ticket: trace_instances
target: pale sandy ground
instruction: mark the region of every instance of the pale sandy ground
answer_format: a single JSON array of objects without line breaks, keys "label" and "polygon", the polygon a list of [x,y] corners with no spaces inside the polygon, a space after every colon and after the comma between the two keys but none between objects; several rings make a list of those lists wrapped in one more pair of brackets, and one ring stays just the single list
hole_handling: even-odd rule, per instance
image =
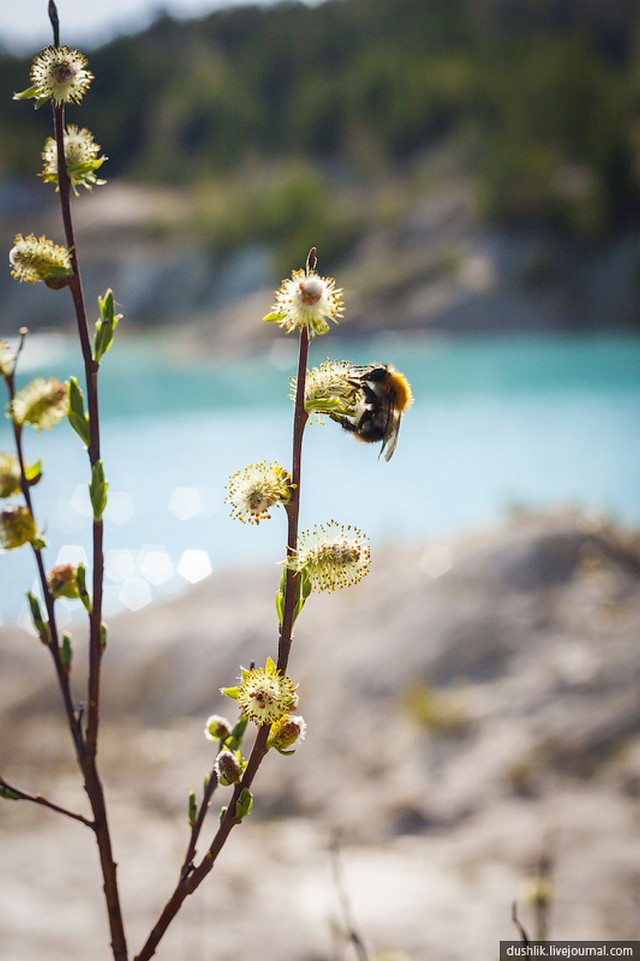
[{"label": "pale sandy ground", "polygon": [[[328,846],[333,829],[341,828],[344,872],[355,918],[372,953],[395,952],[408,961],[450,961],[497,957],[499,939],[514,938],[510,903],[518,898],[522,920],[534,927],[526,888],[542,849],[553,858],[552,934],[558,938],[640,938],[640,559],[630,534],[595,526],[584,516],[567,513],[523,520],[435,551],[432,546],[380,552],[369,577],[355,589],[330,597],[312,597],[299,622],[291,669],[300,686],[300,709],[310,723],[307,740],[292,758],[269,756],[256,782],[256,811],[232,835],[214,873],[185,907],[158,950],[159,961],[331,961],[351,957],[336,932],[340,917]],[[273,651],[275,571],[261,570],[221,574],[163,608],[152,608],[113,622],[106,662],[102,760],[132,956],[173,886],[187,840],[186,797],[211,763],[211,746],[201,734],[206,715],[228,708],[216,689],[234,680],[239,663],[260,662]],[[80,825],[21,802],[0,804],[0,958],[4,961],[98,961],[110,957],[93,837]],[[24,634],[6,629],[0,636],[0,714],[3,729],[0,770],[10,782],[85,812],[44,649]],[[417,681],[431,699],[406,707]],[[215,830],[216,803],[205,839]]]}]

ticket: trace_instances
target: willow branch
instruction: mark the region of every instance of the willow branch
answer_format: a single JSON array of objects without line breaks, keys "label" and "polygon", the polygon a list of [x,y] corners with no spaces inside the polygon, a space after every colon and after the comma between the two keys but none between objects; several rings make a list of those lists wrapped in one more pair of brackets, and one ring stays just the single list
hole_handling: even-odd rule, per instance
[{"label": "willow branch", "polygon": [[[92,469],[101,458],[98,387],[99,364],[94,360],[90,340],[71,210],[71,187],[65,161],[64,144],[64,105],[54,105],[54,122],[58,161],[58,185],[66,242],[69,251],[72,270],[69,286],[73,301],[84,366],[90,431],[88,452]],[[88,700],[86,748],[89,753],[96,753],[99,722],[100,676],[102,656],[100,633],[102,618],[102,602],[104,571],[103,536],[103,521],[93,518],[93,578],[92,607],[90,617]]]},{"label": "willow branch", "polygon": [[[68,674],[62,661],[59,638],[55,614],[55,603],[48,583],[42,549],[31,543],[36,565],[41,589],[47,612],[49,639],[48,647],[51,653],[70,731],[78,759],[82,756],[84,745],[79,718],[74,705]],[[31,494],[30,484],[26,474],[26,466],[22,441],[22,427],[11,418],[14,439],[20,472],[20,484],[25,503],[35,523],[35,514]],[[5,378],[10,402],[14,401],[15,393],[15,370]]]},{"label": "willow branch", "polygon": [[[168,927],[177,914],[186,898],[196,890],[212,869],[234,826],[240,822],[235,815],[237,801],[245,788],[249,789],[267,752],[269,724],[259,728],[243,777],[235,787],[231,800],[210,846],[199,865],[187,874],[185,869],[190,867],[190,857],[185,861],[178,884],[166,904],[135,961],[147,961],[154,956],[156,949]],[[287,540],[287,555],[291,556],[297,547],[299,512],[303,433],[308,416],[304,407],[306,372],[309,346],[309,337],[306,328],[300,330],[298,372],[293,426],[292,477],[293,492],[287,508],[288,525]],[[296,573],[288,569],[285,581],[285,595],[283,617],[279,640],[278,669],[285,673],[288,662],[292,639],[295,599]],[[204,820],[204,811],[202,806],[199,813]],[[192,858],[191,843],[188,852]]]},{"label": "willow branch", "polygon": [[214,793],[218,785],[218,778],[214,767],[210,772],[207,783],[196,819],[195,823],[193,824],[184,861],[181,870],[181,879],[185,879],[191,873],[193,861],[196,853],[198,840]]},{"label": "willow branch", "polygon": [[[300,502],[302,454],[302,445],[304,430],[308,417],[305,407],[305,392],[306,374],[309,345],[309,336],[306,328],[302,328],[300,334],[299,353],[294,414],[292,451],[292,496],[286,508],[288,521],[287,556],[292,556],[297,548]],[[277,668],[286,673],[290,652],[294,619],[295,591],[296,583],[300,575],[287,567],[285,582],[283,615],[279,641]]]},{"label": "willow branch", "polygon": [[345,929],[345,935],[349,942],[353,945],[358,961],[372,961],[363,939],[359,933],[354,919],[348,892],[344,877],[341,855],[339,838],[336,833],[332,840],[330,847],[334,880],[339,902],[343,917]]},{"label": "willow branch", "polygon": [[249,760],[243,777],[239,784],[235,786],[231,800],[212,842],[201,862],[188,877],[182,878],[171,895],[145,943],[134,961],[147,961],[154,956],[159,943],[187,897],[195,891],[213,868],[217,858],[234,826],[241,822],[235,817],[236,804],[243,789],[250,787],[266,752],[266,744],[270,729],[267,724],[259,728]]},{"label": "willow branch", "polygon": [[[87,724],[80,764],[87,793],[94,817],[94,828],[98,846],[111,934],[111,945],[115,961],[129,961],[117,880],[117,868],[113,855],[104,794],[96,763],[100,708],[100,681],[103,646],[101,642],[102,606],[104,572],[103,529],[102,518],[93,518],[92,578],[93,584],[89,622],[89,662]],[[71,187],[66,165],[64,143],[64,104],[53,104],[55,137],[57,148],[58,186],[66,243],[69,252],[72,271],[68,285],[72,296],[84,366],[89,420],[89,437],[88,452],[91,469],[101,460],[98,393],[98,362],[93,359],[71,212]],[[50,0],[49,12],[55,38],[59,42],[59,26],[55,3]]]},{"label": "willow branch", "polygon": [[5,791],[10,793],[11,799],[28,801],[45,807],[55,812],[82,823],[87,827],[94,828],[94,823],[90,820],[79,814],[65,808],[50,801],[40,794],[34,795],[23,791],[10,784],[2,778],[0,778],[0,793]]}]

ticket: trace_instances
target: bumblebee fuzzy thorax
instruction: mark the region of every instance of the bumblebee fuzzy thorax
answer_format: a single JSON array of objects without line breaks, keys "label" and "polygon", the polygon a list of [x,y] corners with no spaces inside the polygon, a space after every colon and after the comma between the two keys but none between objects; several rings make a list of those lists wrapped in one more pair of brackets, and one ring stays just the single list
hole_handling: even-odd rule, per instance
[{"label": "bumblebee fuzzy thorax", "polygon": [[393,391],[395,395],[395,407],[401,415],[412,406],[414,399],[410,384],[404,374],[389,365],[386,369],[390,383],[389,389]]},{"label": "bumblebee fuzzy thorax", "polygon": [[344,428],[352,432],[358,439],[367,443],[381,442],[380,454],[384,453],[385,459],[390,460],[396,448],[402,414],[412,405],[413,397],[409,382],[403,374],[390,365],[379,364],[353,369],[353,383],[357,385],[362,392],[354,418],[341,418],[339,421]]}]

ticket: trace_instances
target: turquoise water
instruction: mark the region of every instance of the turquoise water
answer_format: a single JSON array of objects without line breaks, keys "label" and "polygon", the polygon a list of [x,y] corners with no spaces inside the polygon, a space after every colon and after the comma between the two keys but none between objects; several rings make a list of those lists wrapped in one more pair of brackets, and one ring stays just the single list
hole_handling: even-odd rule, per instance
[{"label": "turquoise water", "polygon": [[[378,460],[375,447],[358,443],[336,425],[310,426],[305,437],[302,526],[334,518],[367,530],[375,547],[390,541],[439,540],[497,522],[513,507],[546,508],[570,504],[605,512],[629,524],[640,524],[640,338],[602,336],[585,338],[398,339],[349,344],[326,338],[313,344],[311,364],[323,361],[330,347],[356,363],[391,362],[406,373],[414,388],[415,405],[403,420],[397,452],[390,463]],[[287,398],[289,376],[295,369],[294,345],[282,340],[272,352],[237,362],[184,363],[162,340],[128,342],[121,340],[102,368],[103,451],[111,491],[106,520],[107,610],[132,609],[180,590],[220,566],[281,560],[285,533],[284,514],[256,528],[229,520],[223,487],[232,472],[264,457],[289,464],[291,405]],[[77,559],[87,547],[89,525],[85,451],[69,428],[63,424],[50,434],[28,433],[28,458],[44,460],[45,478],[35,491],[38,520],[49,542],[47,564]],[[33,560],[26,550],[0,556],[0,619],[24,621],[24,591],[33,584]],[[76,352],[61,338],[34,337],[24,350],[22,378],[51,373],[64,378],[81,370]],[[0,448],[10,445],[8,424],[0,425]]]}]

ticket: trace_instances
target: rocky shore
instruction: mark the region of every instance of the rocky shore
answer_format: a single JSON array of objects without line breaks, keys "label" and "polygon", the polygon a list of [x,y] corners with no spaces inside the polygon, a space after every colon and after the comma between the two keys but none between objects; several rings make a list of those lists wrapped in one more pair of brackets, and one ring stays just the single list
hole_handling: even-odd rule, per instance
[{"label": "rocky shore", "polygon": [[[256,782],[255,812],[233,835],[210,881],[191,900],[158,951],[159,960],[245,961],[259,953],[262,961],[326,961],[343,956],[339,932],[344,923],[328,848],[335,831],[341,832],[345,884],[358,927],[373,956],[420,961],[497,957],[499,940],[518,936],[510,918],[513,900],[530,935],[537,932],[532,890],[546,893],[541,917],[554,938],[635,938],[640,887],[638,812],[640,789],[640,557],[636,536],[582,513],[515,517],[507,526],[453,542],[376,552],[370,577],[349,592],[311,598],[299,622],[291,666],[309,728],[306,740],[291,758],[269,755]],[[201,733],[207,715],[229,709],[217,688],[234,682],[240,664],[261,663],[274,652],[276,568],[223,573],[172,602],[114,620],[105,663],[102,758],[132,946],[136,948],[169,894],[187,840],[186,797],[212,763],[212,749]],[[0,931],[7,961],[98,961],[110,957],[92,838],[82,827],[24,803],[4,802],[0,810]],[[0,633],[0,709],[4,733],[0,769],[6,780],[79,810],[85,810],[44,649],[16,628]],[[545,884],[534,880],[542,856]]]},{"label": "rocky shore", "polygon": [[[445,175],[436,162],[436,186],[388,224],[376,226],[363,236],[341,263],[331,268],[346,292],[348,322],[337,330],[337,336],[357,337],[391,333],[409,335],[427,331],[447,336],[515,333],[569,333],[607,330],[638,331],[638,235],[629,231],[604,246],[583,244],[541,230],[492,228],[479,221],[470,185]],[[145,188],[115,180],[105,193],[83,197],[75,212],[77,233],[82,240],[83,283],[91,316],[98,296],[111,286],[130,330],[162,328],[176,333],[177,348],[191,356],[245,353],[270,343],[269,325],[255,325],[267,310],[280,277],[274,274],[272,251],[265,243],[250,243],[224,255],[214,255],[185,224],[190,199],[178,190]],[[11,284],[4,289],[0,336],[13,336],[23,324],[34,330],[73,330],[67,298],[52,298],[44,285]],[[42,229],[54,237],[59,229],[57,206],[52,203],[36,211]],[[24,227],[24,217],[9,216],[0,209],[0,230],[8,239]],[[320,251],[324,263],[331,251]]]}]

